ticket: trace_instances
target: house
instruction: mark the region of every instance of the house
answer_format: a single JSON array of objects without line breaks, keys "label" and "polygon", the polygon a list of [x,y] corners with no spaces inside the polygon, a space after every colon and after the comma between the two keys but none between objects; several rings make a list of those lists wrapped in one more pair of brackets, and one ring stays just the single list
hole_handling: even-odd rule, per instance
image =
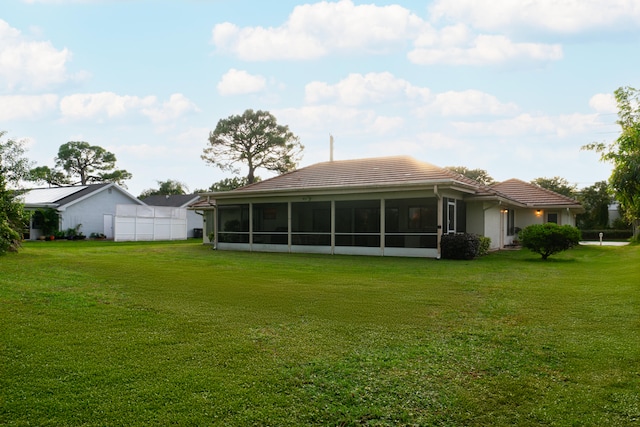
[{"label": "house", "polygon": [[32,212],[30,219],[28,238],[34,240],[43,235],[41,216],[34,213],[41,209],[51,208],[58,213],[59,219],[58,230],[77,229],[85,235],[98,234],[103,234],[108,238],[114,238],[114,220],[117,204],[145,204],[114,183],[95,184],[33,189],[29,190],[20,196],[26,210]]},{"label": "house", "polygon": [[231,250],[430,257],[440,257],[440,237],[447,233],[474,233],[491,238],[491,248],[498,249],[514,243],[518,229],[535,223],[552,222],[575,225],[575,216],[583,210],[577,201],[519,180],[511,180],[492,186],[485,186],[452,171],[407,157],[406,156],[323,162],[227,192],[203,193],[200,200],[191,208],[203,211],[205,218],[205,243],[210,232],[214,233],[214,247],[219,250]]},{"label": "house", "polygon": [[[199,199],[199,195],[195,194],[189,195],[156,195],[145,198],[141,201],[150,206],[171,207],[185,209]],[[187,238],[199,237],[198,238],[202,237],[203,219],[202,215],[193,210],[188,210],[186,215],[187,221]]]}]

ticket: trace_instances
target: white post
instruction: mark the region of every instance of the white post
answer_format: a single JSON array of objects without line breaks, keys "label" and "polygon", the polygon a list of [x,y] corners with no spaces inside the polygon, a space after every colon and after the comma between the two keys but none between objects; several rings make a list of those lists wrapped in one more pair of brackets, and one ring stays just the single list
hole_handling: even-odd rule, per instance
[{"label": "white post", "polygon": [[603,238],[603,233],[601,232],[600,231],[599,236],[600,246],[602,246]]}]

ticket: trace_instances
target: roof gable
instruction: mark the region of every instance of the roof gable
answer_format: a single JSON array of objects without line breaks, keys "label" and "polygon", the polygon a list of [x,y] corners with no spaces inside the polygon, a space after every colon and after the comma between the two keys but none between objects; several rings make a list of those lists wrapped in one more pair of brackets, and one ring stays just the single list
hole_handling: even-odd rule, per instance
[{"label": "roof gable", "polygon": [[61,210],[92,196],[102,191],[113,188],[120,192],[130,199],[132,203],[145,204],[113,183],[101,183],[82,186],[54,187],[29,190],[21,196],[26,207],[53,207]]},{"label": "roof gable", "polygon": [[518,179],[510,179],[501,183],[493,184],[490,188],[518,202],[531,206],[538,206],[542,207],[551,206],[563,206],[570,207],[581,206],[577,200],[527,182],[522,181]]}]

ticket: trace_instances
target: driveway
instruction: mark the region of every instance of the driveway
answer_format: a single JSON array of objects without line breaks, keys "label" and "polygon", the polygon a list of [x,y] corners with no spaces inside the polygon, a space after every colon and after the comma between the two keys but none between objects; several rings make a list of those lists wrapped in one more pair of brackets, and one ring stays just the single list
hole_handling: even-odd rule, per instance
[{"label": "driveway", "polygon": [[629,244],[629,242],[611,241],[603,241],[602,244],[598,241],[582,241],[578,243],[581,245],[594,245],[611,246],[624,246]]}]

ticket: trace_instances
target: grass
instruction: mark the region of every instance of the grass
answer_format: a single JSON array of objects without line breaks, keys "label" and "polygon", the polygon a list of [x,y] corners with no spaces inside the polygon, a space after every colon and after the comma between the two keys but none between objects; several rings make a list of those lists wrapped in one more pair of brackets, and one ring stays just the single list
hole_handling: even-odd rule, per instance
[{"label": "grass", "polygon": [[412,425],[473,426],[542,425],[565,426],[638,425],[640,418],[640,247],[579,247],[541,262],[538,255],[524,251],[504,251],[473,261],[217,252],[192,241],[173,243],[83,242],[28,242],[20,253],[0,258],[0,424],[9,426],[214,425],[279,425],[363,426]]}]

